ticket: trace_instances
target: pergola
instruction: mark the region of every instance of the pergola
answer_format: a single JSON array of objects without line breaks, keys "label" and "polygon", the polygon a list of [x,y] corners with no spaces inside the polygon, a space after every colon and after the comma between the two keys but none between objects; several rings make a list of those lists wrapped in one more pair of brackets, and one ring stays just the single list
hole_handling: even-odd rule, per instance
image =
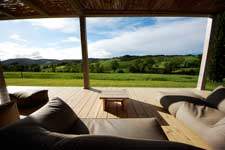
[{"label": "pergola", "polygon": [[210,38],[211,29],[213,26],[213,16],[217,14],[225,11],[225,0],[0,0],[0,20],[28,19],[41,18],[50,18],[73,17],[79,17],[80,21],[81,46],[82,50],[83,73],[84,79],[84,88],[87,89],[89,88],[89,78],[88,55],[88,49],[86,29],[86,17],[116,17],[121,16],[125,17],[130,16],[130,17],[135,16],[141,17],[146,16],[171,16],[200,17],[207,17],[208,21],[202,58],[197,88],[201,90],[205,89],[206,77],[206,68],[210,55],[208,49]]}]

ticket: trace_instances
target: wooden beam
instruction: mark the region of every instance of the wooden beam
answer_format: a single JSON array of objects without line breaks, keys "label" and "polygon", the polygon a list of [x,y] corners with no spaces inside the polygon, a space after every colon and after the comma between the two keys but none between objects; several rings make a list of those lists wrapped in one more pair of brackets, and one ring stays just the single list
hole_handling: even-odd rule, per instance
[{"label": "wooden beam", "polygon": [[12,19],[15,17],[9,13],[2,10],[0,10],[0,13]]},{"label": "wooden beam", "polygon": [[21,2],[22,2],[26,5],[38,12],[40,15],[44,16],[48,16],[48,14],[42,9],[36,5],[30,0],[21,0]]},{"label": "wooden beam", "polygon": [[89,72],[88,57],[88,51],[87,40],[86,25],[86,18],[84,16],[80,16],[80,34],[81,40],[82,56],[82,61],[83,73],[84,89],[89,89]]},{"label": "wooden beam", "polygon": [[208,18],[207,26],[205,36],[204,46],[203,51],[201,63],[199,75],[198,79],[197,88],[197,89],[202,90],[206,89],[205,88],[207,77],[207,67],[210,55],[209,50],[209,45],[211,32],[213,20],[212,18]]},{"label": "wooden beam", "polygon": [[79,16],[83,15],[82,8],[82,7],[79,1],[77,0],[68,0],[68,1],[71,5],[74,10],[76,11]]},{"label": "wooden beam", "polygon": [[166,12],[160,11],[156,11],[148,10],[142,11],[144,10],[139,11],[125,10],[84,10],[83,13],[86,17],[146,17],[151,16],[156,17],[160,16],[171,17],[212,17],[212,14],[208,13],[186,12],[170,12],[164,11]]},{"label": "wooden beam", "polygon": [[45,16],[39,15],[36,15],[32,16],[27,16],[23,17],[19,16],[20,17],[16,16],[14,18],[4,17],[0,17],[0,21],[3,20],[13,20],[28,19],[37,19],[52,18],[66,18],[64,17],[71,18],[77,18],[80,16],[76,15],[59,15]]},{"label": "wooden beam", "polygon": [[180,14],[176,13],[162,13],[164,12],[159,13],[147,12],[148,11],[142,12],[144,11],[136,12],[136,13],[132,11],[133,12],[128,13],[127,11],[128,14],[124,14],[124,13],[119,14],[119,12],[109,13],[103,14],[104,12],[85,11],[81,11],[81,15],[77,14],[70,14],[65,15],[61,14],[57,15],[51,15],[45,16],[41,15],[27,16],[16,16],[12,18],[13,17],[4,17],[0,18],[0,20],[9,20],[22,19],[26,19],[51,18],[57,18],[74,17],[84,16],[87,17],[151,17],[149,16],[156,17],[162,17],[160,16],[167,17],[208,17],[206,18],[214,16],[211,14],[198,14],[184,13]]}]

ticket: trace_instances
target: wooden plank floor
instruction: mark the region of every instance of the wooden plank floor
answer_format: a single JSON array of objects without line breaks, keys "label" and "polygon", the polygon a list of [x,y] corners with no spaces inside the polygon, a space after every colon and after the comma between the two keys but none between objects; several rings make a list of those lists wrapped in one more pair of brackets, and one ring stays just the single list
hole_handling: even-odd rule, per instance
[{"label": "wooden plank floor", "polygon": [[[80,87],[26,87],[10,86],[8,88],[9,92],[12,92],[29,89],[45,89],[49,90],[49,98],[59,97],[65,101],[81,118],[119,118],[147,118],[156,117],[161,125],[162,128],[170,141],[175,141],[189,144],[206,149],[210,149],[209,147],[200,137],[178,120],[165,111],[161,106],[157,98],[160,91],[173,91],[178,90],[193,91],[199,93],[196,89],[180,89],[170,88],[172,89],[164,88],[108,88],[93,88],[89,90],[85,90]],[[103,103],[99,98],[100,92],[107,89],[126,89],[128,92],[130,100],[127,103],[127,111],[122,111],[120,103],[109,103],[108,110],[106,111],[103,110]],[[201,94],[207,95],[207,92],[202,91]]]}]

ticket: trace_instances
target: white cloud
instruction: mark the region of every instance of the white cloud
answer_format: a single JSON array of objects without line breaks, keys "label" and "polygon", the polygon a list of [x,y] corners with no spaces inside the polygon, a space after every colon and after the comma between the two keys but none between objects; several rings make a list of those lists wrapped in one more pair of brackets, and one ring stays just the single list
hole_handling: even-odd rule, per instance
[{"label": "white cloud", "polygon": [[43,58],[40,53],[39,51],[35,51],[30,54],[15,54],[15,58],[25,58],[38,59],[42,59]]},{"label": "white cloud", "polygon": [[0,57],[3,61],[4,60],[12,58],[28,58],[37,59],[41,58],[56,59],[81,59],[81,51],[80,47],[61,48],[56,47],[46,48],[38,47],[34,47],[24,44],[20,44],[12,42],[1,42],[0,45]]},{"label": "white cloud", "polygon": [[67,39],[62,40],[63,43],[69,43],[80,42],[80,38],[74,37],[76,36],[73,36],[69,37],[65,38]]},{"label": "white cloud", "polygon": [[42,28],[50,30],[57,30],[68,33],[75,32],[79,31],[79,24],[78,19],[74,19],[63,18],[59,19],[39,19],[25,20],[30,23],[35,27]]},{"label": "white cloud", "polygon": [[89,50],[89,58],[107,58],[112,57],[112,53],[111,52],[104,49],[95,48],[97,49],[93,48],[95,47],[90,47]]},{"label": "white cloud", "polygon": [[172,22],[161,23],[157,25],[138,28],[134,31],[120,33],[120,35],[110,39],[106,39],[100,40],[89,45],[89,50],[94,51],[99,50],[107,52],[109,54],[113,54],[110,56],[114,56],[119,53],[127,54],[131,53],[140,54],[146,53],[151,54],[187,54],[195,52],[201,52],[201,48],[203,47],[203,43],[205,31],[206,19],[187,19],[185,20],[180,20]]},{"label": "white cloud", "polygon": [[80,38],[73,36],[69,36],[71,37],[68,37],[60,41],[55,42],[51,42],[46,45],[51,46],[55,46],[53,47],[59,46],[59,47],[63,44],[74,44],[75,46],[80,45]]},{"label": "white cloud", "polygon": [[15,41],[20,42],[27,42],[27,40],[23,39],[20,35],[16,34],[13,34],[9,36],[9,38]]}]

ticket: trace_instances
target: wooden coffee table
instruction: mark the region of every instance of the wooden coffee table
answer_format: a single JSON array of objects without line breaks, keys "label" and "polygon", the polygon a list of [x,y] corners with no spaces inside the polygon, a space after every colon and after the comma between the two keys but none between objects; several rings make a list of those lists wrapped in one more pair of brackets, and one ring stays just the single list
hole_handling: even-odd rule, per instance
[{"label": "wooden coffee table", "polygon": [[126,102],[129,98],[127,91],[124,89],[120,90],[108,90],[102,91],[101,96],[100,94],[100,99],[104,100],[103,101],[103,109],[106,110],[107,110],[108,103],[111,102],[121,102],[122,108],[124,110],[126,110]]}]

